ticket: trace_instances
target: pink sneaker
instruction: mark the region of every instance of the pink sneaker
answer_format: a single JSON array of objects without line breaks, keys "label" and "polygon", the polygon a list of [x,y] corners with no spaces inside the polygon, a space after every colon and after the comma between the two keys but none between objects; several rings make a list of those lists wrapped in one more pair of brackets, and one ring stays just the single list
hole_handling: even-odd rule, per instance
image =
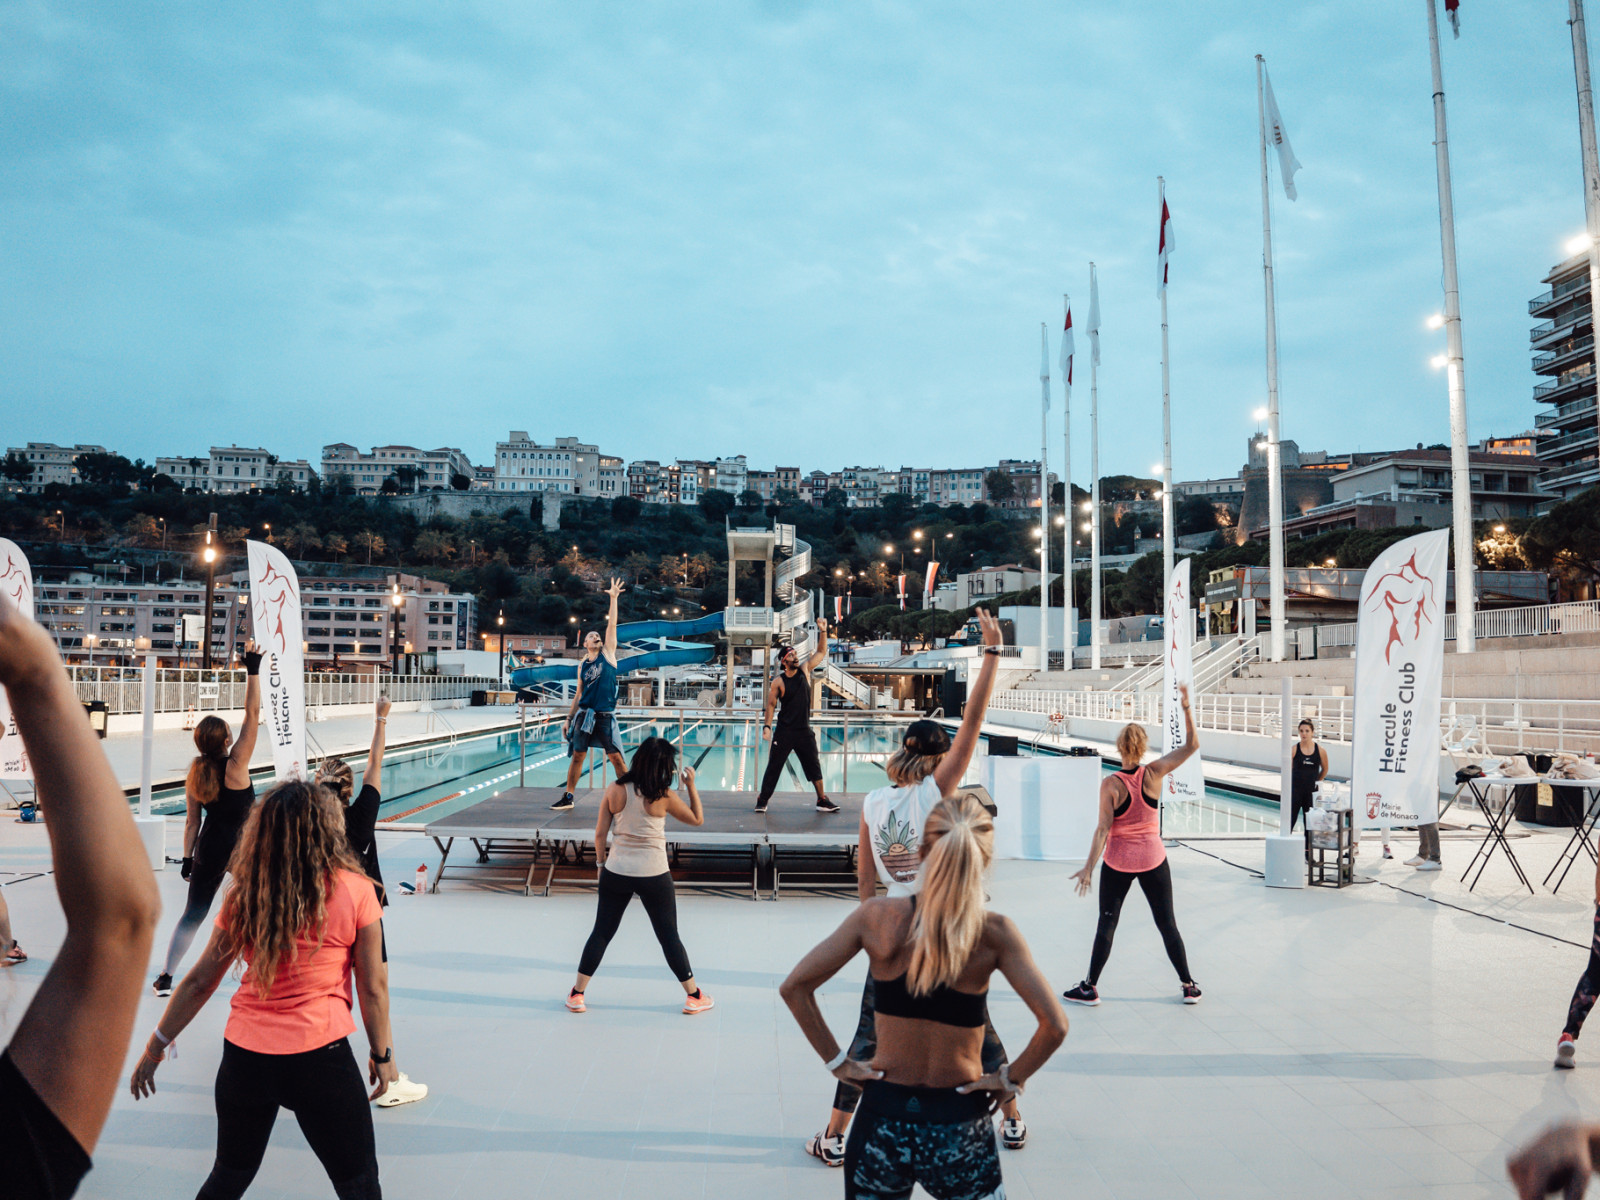
[{"label": "pink sneaker", "polygon": [[682,1010],[684,1014],[692,1015],[708,1011],[714,1007],[714,1000],[701,988],[697,996],[686,996]]},{"label": "pink sneaker", "polygon": [[582,1013],[586,1012],[586,1005],[584,993],[571,991],[566,999],[566,1006],[569,1011],[576,1013]]}]

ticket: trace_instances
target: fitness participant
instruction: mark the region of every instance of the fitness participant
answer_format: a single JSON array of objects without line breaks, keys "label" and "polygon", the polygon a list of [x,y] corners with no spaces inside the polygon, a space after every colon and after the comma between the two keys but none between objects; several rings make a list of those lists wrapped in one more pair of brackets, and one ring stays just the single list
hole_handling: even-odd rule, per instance
[{"label": "fitness participant", "polygon": [[251,640],[242,655],[247,677],[244,715],[238,740],[234,742],[227,722],[213,714],[199,721],[193,736],[199,754],[192,762],[185,783],[186,809],[182,878],[189,883],[187,904],[172,934],[164,966],[152,986],[156,996],[171,996],[174,974],[209,911],[255,797],[248,770],[259,728],[261,701],[259,669],[263,656]]},{"label": "fitness participant", "polygon": [[[984,908],[984,876],[993,856],[993,821],[973,797],[959,796],[939,802],[928,815],[919,842],[922,887],[916,895],[865,900],[835,932],[803,959],[779,989],[809,1041],[838,1080],[862,1087],[861,1104],[845,1150],[846,1197],[909,1197],[915,1183],[939,1200],[976,1200],[1004,1195],[992,1120],[994,1107],[1015,1095],[1066,1038],[1067,1020],[1013,922]],[[814,992],[864,949],[874,987],[875,1053],[868,1063],[839,1048],[817,1005]],[[1019,1058],[991,1072],[983,1060],[987,992],[993,972],[1000,971],[1037,1018],[1037,1029]]]},{"label": "fitness participant", "polygon": [[[770,741],[767,764],[754,810],[764,814],[791,752],[797,753],[806,779],[816,788],[816,810],[828,814],[838,813],[841,809],[826,796],[816,739],[810,723],[813,672],[827,661],[827,621],[818,620],[819,648],[802,666],[794,646],[785,646],[780,655],[781,672],[768,689],[763,720],[762,738]],[[775,732],[773,717],[775,704],[778,709]]]},{"label": "fitness participant", "polygon": [[0,893],[0,949],[4,949],[4,956],[0,958],[0,967],[11,967],[27,961],[27,956],[13,935],[8,906],[2,893]]},{"label": "fitness participant", "polygon": [[1163,778],[1198,750],[1198,740],[1187,687],[1179,686],[1186,731],[1186,744],[1147,765],[1139,765],[1147,748],[1147,735],[1140,724],[1127,724],[1118,735],[1117,744],[1123,767],[1101,783],[1099,823],[1084,868],[1073,875],[1078,896],[1087,894],[1103,850],[1105,859],[1099,891],[1100,910],[1088,977],[1063,995],[1068,1000],[1090,1006],[1099,1005],[1097,981],[1109,957],[1123,902],[1136,880],[1143,891],[1181,984],[1181,997],[1185,1004],[1199,1004],[1202,992],[1190,975],[1184,945],[1174,918],[1170,867],[1159,830],[1159,809]]},{"label": "fitness participant", "polygon": [[1600,995],[1600,865],[1597,865],[1595,885],[1596,908],[1588,963],[1576,986],[1570,1002],[1567,1022],[1559,1038],[1554,1067],[1570,1070],[1575,1064],[1576,1040],[1586,1019]]},{"label": "fitness participant", "polygon": [[[688,826],[702,826],[704,815],[693,768],[686,766],[680,776],[691,802],[686,806],[672,787],[677,750],[670,741],[652,735],[636,750],[631,767],[606,789],[598,817],[594,840],[598,869],[598,908],[594,927],[582,953],[575,983],[566,1000],[567,1009],[578,1014],[586,1011],[585,992],[633,896],[640,897],[668,963],[686,993],[682,1012],[692,1015],[714,1008],[714,1000],[698,987],[677,930],[675,891],[667,857],[664,821],[668,814]],[[608,849],[606,837],[615,823],[615,836]]]},{"label": "fitness participant", "polygon": [[1314,739],[1314,724],[1308,717],[1299,721],[1297,742],[1292,752],[1291,767],[1291,831],[1303,814],[1312,808],[1314,792],[1317,784],[1326,777],[1328,770],[1327,752]]},{"label": "fitness participant", "polygon": [[625,770],[625,763],[621,752],[615,716],[617,697],[617,647],[618,599],[623,589],[622,580],[613,577],[607,590],[610,598],[605,635],[590,631],[585,638],[585,656],[578,669],[578,690],[561,731],[568,740],[570,761],[564,793],[551,807],[558,811],[570,810],[575,804],[574,791],[589,749],[600,745],[619,778]]},{"label": "fitness participant", "polygon": [[[347,841],[366,875],[372,881],[380,909],[388,904],[375,843],[375,828],[381,803],[381,771],[386,742],[386,726],[392,701],[381,695],[376,704],[374,732],[361,788],[352,801],[353,773],[347,762],[339,758],[324,759],[317,769],[316,782],[333,794],[342,810]],[[377,1102],[380,1107],[393,1107],[423,1099],[428,1093],[427,1086],[413,1081],[402,1071]],[[385,935],[380,921],[380,949],[386,977],[388,968]]]},{"label": "fitness participant", "polygon": [[[154,1075],[169,1046],[196,1016],[237,959],[246,965],[231,1005],[216,1082],[217,1148],[214,1165],[196,1200],[232,1200],[243,1195],[260,1167],[280,1107],[290,1108],[341,1200],[379,1200],[381,1193],[369,1099],[379,1099],[398,1078],[389,1023],[387,978],[381,958],[380,909],[372,886],[349,847],[338,802],[326,788],[292,779],[274,786],[251,812],[230,864],[233,881],[203,955],[176,988],[133,1073],[130,1087],[136,1099],[154,1094]],[[347,1039],[355,1030],[351,1007],[352,969],[369,1046],[367,1081],[377,1085],[370,1098]]]}]

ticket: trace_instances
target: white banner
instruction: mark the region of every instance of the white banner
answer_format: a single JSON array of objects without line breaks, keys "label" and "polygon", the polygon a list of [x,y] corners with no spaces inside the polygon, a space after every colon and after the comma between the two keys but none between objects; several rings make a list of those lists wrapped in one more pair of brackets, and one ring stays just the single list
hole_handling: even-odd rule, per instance
[{"label": "white banner", "polygon": [[305,749],[304,664],[300,587],[293,567],[279,550],[263,542],[247,541],[252,621],[255,639],[264,658],[260,668],[266,729],[271,745],[276,775],[279,780],[308,777]]},{"label": "white banner", "polygon": [[[35,613],[33,583],[30,564],[18,546],[8,539],[0,538],[0,592],[26,616],[33,619]],[[0,688],[0,779],[32,779],[33,775],[22,740],[17,730],[7,694],[4,688]]]},{"label": "white banner", "polygon": [[[1163,753],[1169,753],[1186,744],[1186,730],[1178,688],[1181,683],[1193,692],[1193,667],[1192,660],[1193,620],[1190,604],[1190,559],[1184,558],[1174,569],[1167,590],[1165,613],[1165,650],[1163,676]],[[1166,777],[1162,798],[1167,801],[1197,801],[1204,796],[1203,766],[1200,754],[1194,754]]]},{"label": "white banner", "polygon": [[1443,528],[1402,540],[1381,553],[1365,573],[1357,629],[1352,757],[1352,800],[1358,822],[1407,825],[1438,820],[1439,719],[1444,640],[1444,611],[1450,532]]}]

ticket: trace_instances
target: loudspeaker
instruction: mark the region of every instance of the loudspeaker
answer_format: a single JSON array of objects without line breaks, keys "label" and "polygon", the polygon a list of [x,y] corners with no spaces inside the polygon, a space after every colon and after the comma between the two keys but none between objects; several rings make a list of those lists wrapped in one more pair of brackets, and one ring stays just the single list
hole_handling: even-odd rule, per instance
[{"label": "loudspeaker", "polygon": [[987,736],[988,752],[991,757],[1017,757],[1019,748],[1019,737],[1014,735],[1002,735],[992,734]]}]

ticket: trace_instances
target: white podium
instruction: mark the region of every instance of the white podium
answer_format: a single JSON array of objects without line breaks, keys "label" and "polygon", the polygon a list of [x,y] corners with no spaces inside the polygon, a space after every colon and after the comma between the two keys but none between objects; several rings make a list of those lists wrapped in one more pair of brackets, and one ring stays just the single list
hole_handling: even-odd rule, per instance
[{"label": "white podium", "polygon": [[979,759],[979,778],[997,806],[995,852],[998,858],[1062,861],[1082,861],[1086,856],[1098,822],[1099,785],[1103,774],[1099,757],[987,757]]},{"label": "white podium", "polygon": [[1265,838],[1266,857],[1264,875],[1265,886],[1278,888],[1303,889],[1306,885],[1306,844],[1303,834],[1270,835]]},{"label": "white podium", "polygon": [[144,817],[135,816],[134,821],[154,870],[164,871],[165,863],[166,819],[160,816]]}]

